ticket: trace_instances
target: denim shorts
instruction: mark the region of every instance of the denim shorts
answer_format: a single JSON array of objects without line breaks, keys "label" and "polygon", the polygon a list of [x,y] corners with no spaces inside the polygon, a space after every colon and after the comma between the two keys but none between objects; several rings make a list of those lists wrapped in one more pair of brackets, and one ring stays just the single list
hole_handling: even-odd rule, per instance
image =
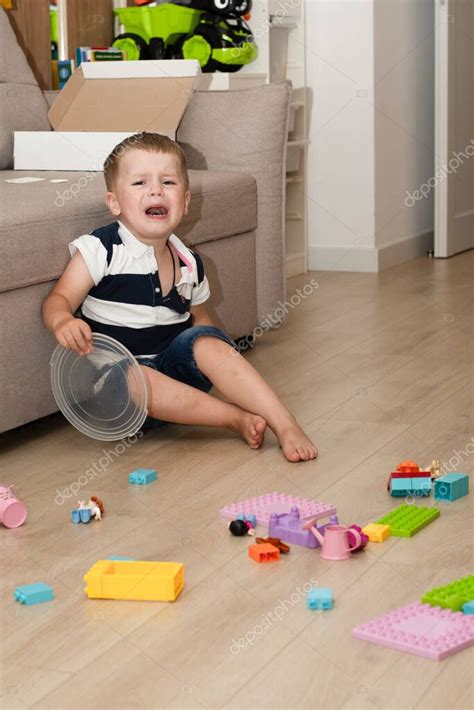
[{"label": "denim shorts", "polygon": [[[235,347],[235,343],[221,330],[213,326],[206,326],[191,327],[179,334],[164,351],[154,356],[135,356],[138,363],[149,367],[171,378],[196,388],[204,392],[209,392],[213,386],[211,381],[199,370],[194,357],[193,346],[199,336],[210,336],[221,340]],[[147,416],[142,428],[147,429],[166,424],[166,422]]]}]

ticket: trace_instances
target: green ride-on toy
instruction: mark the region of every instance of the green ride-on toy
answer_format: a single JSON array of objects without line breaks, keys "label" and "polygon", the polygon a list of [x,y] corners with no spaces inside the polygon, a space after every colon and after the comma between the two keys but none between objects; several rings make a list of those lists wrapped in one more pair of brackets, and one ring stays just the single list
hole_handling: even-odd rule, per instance
[{"label": "green ride-on toy", "polygon": [[203,72],[224,71],[233,73],[256,59],[258,51],[249,26],[241,16],[248,14],[251,7],[251,0],[175,0],[175,2],[162,2],[151,7],[147,6],[120,8],[114,10],[126,31],[114,39],[113,46],[125,51],[126,60],[151,59],[197,59]]}]

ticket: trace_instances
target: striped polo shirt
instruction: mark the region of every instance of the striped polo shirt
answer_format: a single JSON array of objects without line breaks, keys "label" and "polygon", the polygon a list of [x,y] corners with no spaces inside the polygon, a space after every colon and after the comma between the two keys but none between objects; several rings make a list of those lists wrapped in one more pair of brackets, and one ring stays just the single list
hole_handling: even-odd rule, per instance
[{"label": "striped polo shirt", "polygon": [[76,239],[68,245],[72,257],[78,250],[84,258],[94,284],[81,306],[81,315],[94,332],[110,336],[121,342],[135,355],[154,355],[164,350],[178,334],[193,325],[189,307],[204,303],[210,296],[208,281],[199,255],[185,246],[174,233],[168,238],[179,258],[181,277],[167,295],[163,297],[154,248],[140,241],[120,222],[115,222]]}]

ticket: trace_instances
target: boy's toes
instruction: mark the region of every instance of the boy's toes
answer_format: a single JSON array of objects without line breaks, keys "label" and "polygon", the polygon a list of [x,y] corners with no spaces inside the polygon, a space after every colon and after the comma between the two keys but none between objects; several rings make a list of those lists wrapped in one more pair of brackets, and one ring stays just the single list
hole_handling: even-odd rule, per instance
[{"label": "boy's toes", "polygon": [[293,445],[291,444],[286,446],[282,446],[283,455],[284,454],[288,461],[293,462],[297,462],[301,460],[299,450]]},{"label": "boy's toes", "polygon": [[294,424],[278,436],[283,453],[288,461],[292,462],[307,461],[317,458],[317,450],[312,442],[298,425]]},{"label": "boy's toes", "polygon": [[265,431],[267,427],[267,423],[262,417],[248,413],[245,413],[242,419],[242,423],[240,429],[242,435],[252,449],[257,449],[262,445]]},{"label": "boy's toes", "polygon": [[304,460],[305,461],[309,459],[309,453],[307,449],[302,447],[301,446],[298,450],[300,456],[300,460]]}]

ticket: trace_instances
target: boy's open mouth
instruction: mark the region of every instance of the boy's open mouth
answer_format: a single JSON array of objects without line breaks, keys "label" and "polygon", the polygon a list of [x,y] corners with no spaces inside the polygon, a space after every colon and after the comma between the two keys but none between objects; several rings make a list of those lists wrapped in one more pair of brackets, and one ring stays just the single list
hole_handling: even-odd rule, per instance
[{"label": "boy's open mouth", "polygon": [[168,210],[164,206],[158,205],[149,207],[146,211],[146,215],[154,219],[161,219],[166,218],[168,214]]}]

